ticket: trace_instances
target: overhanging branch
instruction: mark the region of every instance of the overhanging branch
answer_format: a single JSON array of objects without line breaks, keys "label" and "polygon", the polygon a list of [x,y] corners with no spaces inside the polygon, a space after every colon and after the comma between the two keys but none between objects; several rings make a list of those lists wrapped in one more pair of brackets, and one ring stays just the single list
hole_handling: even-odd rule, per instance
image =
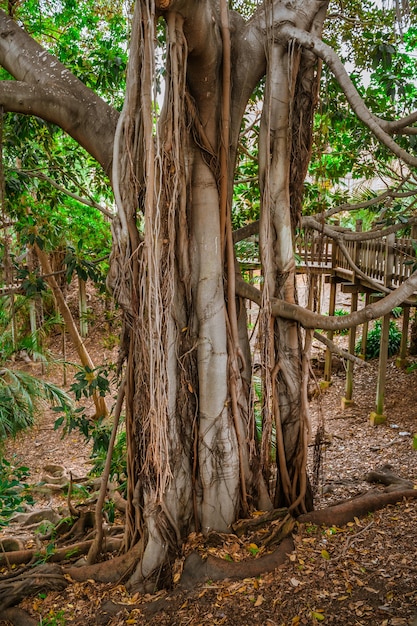
[{"label": "overhanging branch", "polygon": [[38,116],[59,126],[89,152],[101,165],[106,173],[110,174],[111,168],[113,139],[119,113],[85,85],[56,58],[45,50],[26,32],[15,23],[4,11],[0,10],[0,63],[17,81],[3,81],[0,91],[0,103],[5,110]]},{"label": "overhanging branch", "polygon": [[[398,288],[377,302],[370,304],[359,310],[344,316],[326,316],[315,313],[298,305],[275,298],[270,299],[272,316],[293,320],[301,324],[304,328],[328,330],[340,330],[360,325],[368,321],[382,317],[404,302],[417,291],[417,270]],[[245,282],[241,277],[236,276],[236,294],[241,297],[246,298],[261,306],[262,294],[257,288]]]},{"label": "overhanging branch", "polygon": [[316,331],[315,331],[313,335],[315,339],[319,341],[325,345],[332,353],[336,354],[342,358],[350,361],[358,365],[363,366],[369,366],[369,363],[361,359],[338,347],[335,343],[325,336]]},{"label": "overhanging branch", "polygon": [[370,112],[354,85],[339,58],[332,48],[316,37],[305,31],[285,23],[279,29],[277,33],[278,39],[285,43],[294,40],[304,47],[312,51],[325,62],[332,71],[353,110],[357,116],[371,131],[375,136],[399,158],[412,167],[417,167],[417,158],[411,155],[396,143],[384,128],[386,128],[384,121],[379,119]]}]

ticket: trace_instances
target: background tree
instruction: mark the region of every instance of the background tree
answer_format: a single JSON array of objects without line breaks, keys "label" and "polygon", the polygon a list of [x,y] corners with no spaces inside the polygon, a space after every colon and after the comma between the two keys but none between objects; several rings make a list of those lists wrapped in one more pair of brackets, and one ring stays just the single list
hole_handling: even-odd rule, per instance
[{"label": "background tree", "polygon": [[[392,199],[413,176],[417,162],[414,152],[415,91],[404,92],[400,111],[393,106],[387,121],[379,116],[387,101],[370,94],[379,107],[369,110],[332,47],[321,40],[326,17],[343,24],[340,36],[328,35],[334,47],[351,37],[356,59],[363,58],[356,30],[363,19],[370,29],[375,20],[386,28],[387,20],[372,3],[350,3],[344,12],[322,0],[264,3],[254,7],[243,4],[231,11],[225,2],[136,2],[131,23],[130,50],[123,109],[117,113],[118,91],[105,101],[101,95],[110,86],[94,80],[95,69],[110,60],[118,72],[123,66],[123,52],[115,57],[105,29],[121,23],[105,2],[92,13],[90,3],[79,3],[80,13],[69,0],[44,18],[28,2],[11,17],[31,25],[35,39],[4,12],[0,13],[0,63],[13,78],[0,84],[0,101],[4,110],[38,116],[62,128],[100,164],[112,185],[118,211],[112,222],[113,246],[108,282],[124,312],[125,395],[129,485],[125,545],[139,557],[132,583],[137,585],[163,567],[191,529],[227,531],[235,520],[255,506],[265,509],[286,506],[296,515],[312,508],[312,495],[306,474],[308,354],[312,328],[341,328],[387,312],[417,290],[417,275],[413,275],[399,290],[364,311],[344,318],[324,318],[297,306],[293,244],[295,229],[300,224],[323,230],[323,224],[313,217],[301,218],[305,180],[313,149],[314,114],[318,99],[322,63],[335,77],[326,81],[327,97],[335,91],[337,104],[351,109],[362,126],[340,116],[336,121],[349,139],[350,155],[337,162],[331,134],[314,155],[325,164],[324,150],[332,153],[330,183],[341,178],[354,161],[354,149],[366,136],[372,157],[405,163],[395,189],[384,197]],[[233,186],[237,162],[242,170],[239,150],[243,119],[257,131],[255,172],[259,183],[259,252],[264,283],[261,292],[243,281],[236,263],[232,227]],[[257,443],[253,412],[251,352],[247,330],[245,297],[260,304],[259,334],[263,391],[262,440]],[[89,64],[75,62],[73,74],[61,62],[72,62],[84,45],[80,33],[89,32],[90,22],[76,23],[84,7],[107,53]],[[255,93],[263,98],[259,121],[247,106]],[[413,48],[415,14],[403,20]],[[164,59],[163,105],[159,109],[160,57]],[[374,80],[390,93],[398,85],[384,76]],[[317,123],[319,132],[334,122],[327,110]],[[373,59],[394,57],[391,48],[378,47]],[[271,438],[276,433],[277,458],[271,459]],[[58,23],[58,45],[47,40]],[[329,201],[328,218],[342,209]],[[59,57],[54,56],[34,41],[37,37]],[[328,227],[326,231],[343,243],[340,233]],[[45,18],[48,37],[37,29]],[[321,182],[328,170],[318,164]],[[374,40],[384,47],[383,32]],[[76,29],[68,36],[67,24]]]}]

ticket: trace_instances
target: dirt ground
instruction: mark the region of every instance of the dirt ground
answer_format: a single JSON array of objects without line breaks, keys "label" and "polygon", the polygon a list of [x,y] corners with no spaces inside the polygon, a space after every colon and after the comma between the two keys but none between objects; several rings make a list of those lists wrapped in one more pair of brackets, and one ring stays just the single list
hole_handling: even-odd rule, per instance
[{"label": "dirt ground", "polygon": [[[41,624],[53,626],[67,624],[120,626],[124,624],[185,626],[190,625],[294,626],[314,624],[392,626],[411,625],[417,612],[417,500],[404,501],[355,520],[343,527],[322,527],[300,524],[295,528],[294,547],[283,566],[273,572],[254,578],[197,584],[189,591],[174,585],[173,589],[152,594],[131,596],[122,584],[105,585],[92,582],[71,584],[64,592],[54,592],[27,599],[20,605]],[[314,434],[320,425],[326,434],[319,448],[321,464],[317,477],[315,508],[321,508],[369,489],[363,477],[368,471],[389,464],[399,476],[411,479],[417,487],[417,450],[413,449],[413,435],[417,430],[417,371],[409,374],[397,368],[391,358],[387,372],[386,407],[387,423],[376,427],[370,426],[369,417],[375,406],[377,363],[355,369],[354,390],[354,405],[347,409],[341,409],[341,398],[344,394],[345,374],[343,370],[334,375],[332,387],[311,400],[312,441],[310,447],[309,471],[311,476],[314,468]],[[84,476],[89,471],[89,447],[77,432],[64,439],[53,426],[56,415],[46,410],[32,431],[22,435],[7,445],[5,455],[9,459],[14,453],[17,461],[29,466],[33,484],[41,479],[44,465],[54,463],[62,465],[76,477]],[[206,545],[197,537],[191,537],[186,552],[193,548],[204,554],[216,554],[228,560],[239,561],[252,558],[257,549],[248,538],[226,536],[222,545]],[[101,329],[97,328],[86,344],[97,362],[115,357],[115,351],[103,349]],[[38,499],[37,506],[60,507],[60,495]],[[56,366],[48,375],[57,382],[61,382],[62,370]],[[115,615],[113,603],[123,604],[123,610]]]}]

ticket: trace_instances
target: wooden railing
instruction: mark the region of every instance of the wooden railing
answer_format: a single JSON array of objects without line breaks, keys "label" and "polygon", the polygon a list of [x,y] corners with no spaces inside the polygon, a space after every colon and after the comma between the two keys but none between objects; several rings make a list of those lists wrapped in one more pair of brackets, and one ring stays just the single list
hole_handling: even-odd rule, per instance
[{"label": "wooden railing", "polygon": [[[359,242],[346,241],[345,246],[351,258],[363,273],[376,282],[398,286],[411,275],[414,265],[417,261],[412,239],[389,237],[378,240],[367,240]],[[336,242],[326,236],[309,229],[296,239],[295,253],[296,263],[298,271],[317,271],[325,273],[331,271],[342,273],[347,277],[354,274],[351,267]]]},{"label": "wooden railing", "polygon": [[295,254],[296,264],[298,268],[312,268],[323,269],[332,267],[332,262],[333,240],[324,235],[317,234],[317,232],[310,229],[304,231],[296,238],[295,245]]}]

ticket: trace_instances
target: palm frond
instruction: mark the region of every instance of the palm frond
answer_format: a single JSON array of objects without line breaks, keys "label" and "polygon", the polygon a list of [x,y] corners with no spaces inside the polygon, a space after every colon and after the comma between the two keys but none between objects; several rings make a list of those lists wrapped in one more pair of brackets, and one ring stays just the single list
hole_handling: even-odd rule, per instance
[{"label": "palm frond", "polygon": [[0,372],[0,439],[15,435],[20,431],[33,425],[37,410],[42,402],[57,406],[72,407],[72,402],[67,393],[54,384],[35,377],[27,373],[6,368],[2,368]]}]

